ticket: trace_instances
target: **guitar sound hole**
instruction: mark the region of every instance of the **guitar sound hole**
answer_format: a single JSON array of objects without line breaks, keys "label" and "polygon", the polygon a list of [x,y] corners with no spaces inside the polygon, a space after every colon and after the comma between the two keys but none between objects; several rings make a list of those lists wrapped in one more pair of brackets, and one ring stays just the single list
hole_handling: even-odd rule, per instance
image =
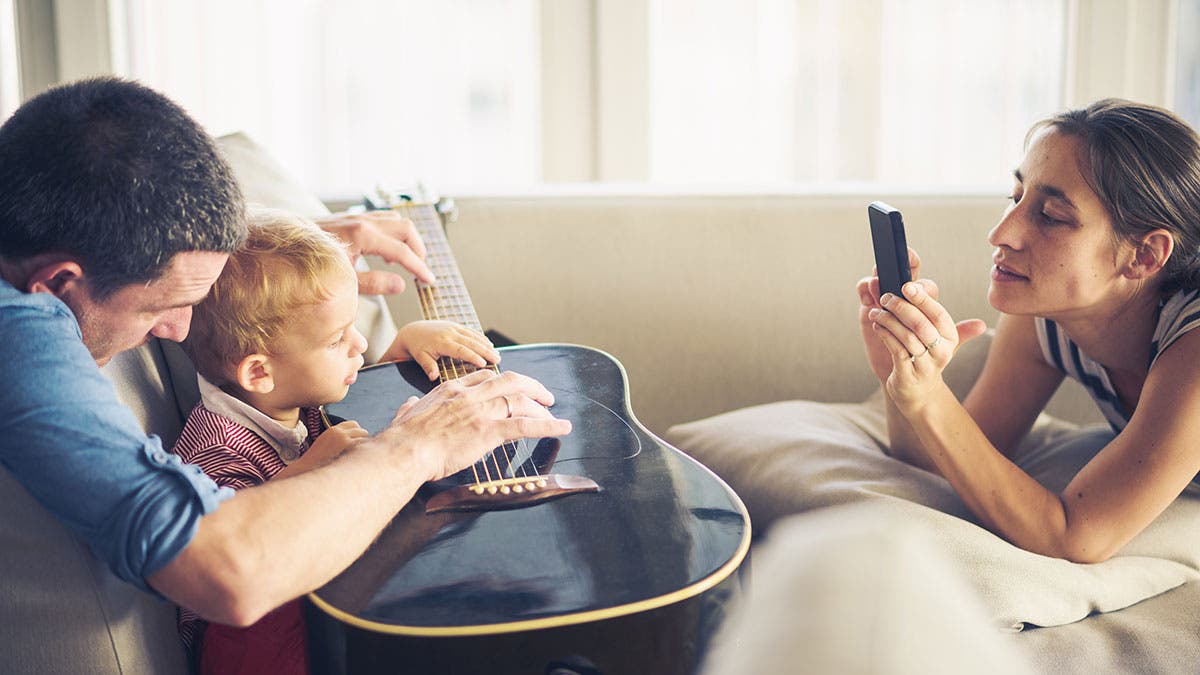
[{"label": "guitar sound hole", "polygon": [[603,675],[602,671],[597,668],[588,660],[579,656],[568,656],[548,663],[545,670],[545,675]]}]

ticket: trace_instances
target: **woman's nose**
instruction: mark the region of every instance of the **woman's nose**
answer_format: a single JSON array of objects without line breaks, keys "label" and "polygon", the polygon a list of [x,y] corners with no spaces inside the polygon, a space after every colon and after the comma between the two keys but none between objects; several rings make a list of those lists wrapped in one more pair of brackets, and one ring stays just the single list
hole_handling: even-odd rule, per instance
[{"label": "woman's nose", "polygon": [[1020,233],[1023,214],[1019,203],[1009,205],[999,221],[988,233],[988,243],[995,247],[1005,247],[1013,249],[1020,249]]}]

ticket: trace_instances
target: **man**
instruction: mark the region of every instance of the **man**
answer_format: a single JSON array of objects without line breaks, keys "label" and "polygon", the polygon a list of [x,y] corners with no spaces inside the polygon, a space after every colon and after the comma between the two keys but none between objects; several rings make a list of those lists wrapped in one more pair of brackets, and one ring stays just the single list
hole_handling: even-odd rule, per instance
[{"label": "man", "polygon": [[47,509],[84,540],[120,579],[159,593],[213,621],[245,626],[281,603],[323,584],[351,563],[424,482],[460,470],[506,440],[567,434],[571,424],[554,418],[543,407],[553,402],[548,390],[527,377],[479,372],[402,405],[391,427],[325,466],[297,477],[233,493],[219,489],[195,467],[183,464],[143,432],[96,366],[152,337],[178,341],[187,336],[192,306],[202,299],[245,234],[242,196],[209,137],[179,107],[142,85],[114,79],[95,79],[53,89],[27,102],[0,129],[0,372],[0,402],[8,414],[0,424],[0,463]]}]

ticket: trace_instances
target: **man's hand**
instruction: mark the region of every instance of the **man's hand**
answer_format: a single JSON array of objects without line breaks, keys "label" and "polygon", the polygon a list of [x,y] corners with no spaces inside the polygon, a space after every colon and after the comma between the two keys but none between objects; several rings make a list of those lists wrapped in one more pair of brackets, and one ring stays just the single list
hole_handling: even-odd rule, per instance
[{"label": "man's hand", "polygon": [[416,448],[424,470],[421,474],[425,480],[438,480],[468,466],[496,447],[517,439],[561,436],[570,432],[572,424],[567,420],[555,418],[546,408],[554,403],[554,397],[543,385],[528,377],[509,372],[498,375],[489,370],[480,370],[457,379],[443,383],[421,398],[412,397],[400,407],[390,426],[373,439]]},{"label": "man's hand", "polygon": [[[348,245],[352,260],[356,261],[362,255],[377,255],[387,262],[399,264],[425,283],[434,283],[435,277],[424,261],[426,249],[413,223],[390,209],[354,214],[339,213],[316,219],[318,226],[334,235]],[[387,271],[358,271],[359,289],[360,294],[393,294],[403,292],[406,282],[400,275]]]}]

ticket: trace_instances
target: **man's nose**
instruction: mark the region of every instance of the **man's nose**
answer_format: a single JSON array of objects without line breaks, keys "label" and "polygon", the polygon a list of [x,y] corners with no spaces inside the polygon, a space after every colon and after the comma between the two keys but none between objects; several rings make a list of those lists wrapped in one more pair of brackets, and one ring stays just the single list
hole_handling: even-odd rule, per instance
[{"label": "man's nose", "polygon": [[170,310],[164,313],[152,329],[150,333],[159,338],[179,342],[183,341],[188,335],[192,313],[192,307],[188,306]]}]

